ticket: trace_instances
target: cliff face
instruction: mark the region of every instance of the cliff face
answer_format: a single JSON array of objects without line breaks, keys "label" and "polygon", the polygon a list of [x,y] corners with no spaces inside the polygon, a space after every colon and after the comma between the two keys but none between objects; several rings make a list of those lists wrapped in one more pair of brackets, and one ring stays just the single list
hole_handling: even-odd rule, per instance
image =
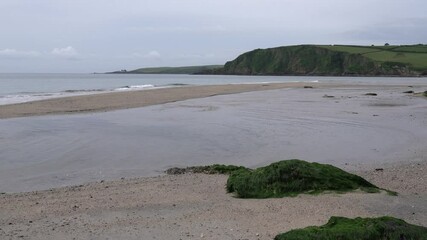
[{"label": "cliff face", "polygon": [[234,60],[226,63],[224,67],[207,73],[214,74],[245,75],[320,75],[343,76],[359,75],[367,76],[386,75],[407,76],[418,75],[418,73],[412,70],[406,64],[391,62],[376,62],[359,54],[355,54],[344,52],[333,51],[328,49],[312,45],[302,45],[298,46],[294,46],[265,49],[259,49],[248,52],[241,55]]}]

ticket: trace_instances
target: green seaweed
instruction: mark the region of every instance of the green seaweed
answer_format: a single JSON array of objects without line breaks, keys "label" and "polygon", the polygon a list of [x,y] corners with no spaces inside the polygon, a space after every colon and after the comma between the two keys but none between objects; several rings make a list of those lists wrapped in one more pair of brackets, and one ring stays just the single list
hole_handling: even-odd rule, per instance
[{"label": "green seaweed", "polygon": [[295,196],[302,193],[317,194],[328,191],[343,193],[359,189],[369,193],[375,193],[380,192],[379,188],[357,175],[351,174],[331,165],[315,163],[311,163],[300,160],[283,160],[264,167],[253,170],[243,168],[232,172],[227,182],[227,191],[231,193],[235,193],[237,197],[244,198],[267,198],[276,197]]},{"label": "green seaweed", "polygon": [[172,168],[168,169],[165,171],[167,174],[174,175],[189,173],[194,173],[215,174],[230,174],[235,171],[241,170],[246,168],[242,166],[227,165],[217,164],[213,164],[215,165],[199,166],[195,166],[183,168]]},{"label": "green seaweed", "polygon": [[203,166],[189,167],[190,170],[195,173],[199,173],[216,174],[230,174],[234,172],[242,169],[246,169],[246,168],[242,166],[227,165],[217,164],[213,164],[215,165]]},{"label": "green seaweed", "polygon": [[386,217],[372,218],[358,218],[352,219],[341,217],[331,217],[327,224],[319,227],[313,226],[302,229],[291,230],[289,232],[277,235],[274,239],[277,240],[310,240],[314,239],[319,240],[328,240],[332,239],[345,240],[399,240],[403,239],[408,240],[416,240],[427,239],[427,228],[421,226],[411,225],[400,219],[384,216]]}]

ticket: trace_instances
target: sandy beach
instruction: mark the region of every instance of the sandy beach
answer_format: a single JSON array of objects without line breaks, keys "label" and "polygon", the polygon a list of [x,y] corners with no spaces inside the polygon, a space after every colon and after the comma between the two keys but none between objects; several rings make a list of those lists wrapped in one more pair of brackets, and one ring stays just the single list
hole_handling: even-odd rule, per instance
[{"label": "sandy beach", "polygon": [[330,216],[363,217],[371,217],[389,215],[403,219],[411,223],[427,226],[427,194],[426,173],[427,165],[426,161],[412,165],[398,166],[378,172],[374,170],[358,173],[379,186],[399,192],[399,196],[390,196],[384,193],[368,194],[359,192],[344,194],[325,194],[317,196],[305,195],[289,198],[256,200],[252,199],[237,199],[226,193],[224,187],[227,177],[222,175],[189,174],[174,176],[163,176],[148,178],[127,179],[85,184],[79,186],[27,193],[0,195],[0,239],[7,239],[264,239],[273,239],[276,234],[292,229],[313,225],[325,224]]},{"label": "sandy beach", "polygon": [[[7,192],[29,192],[0,194],[0,239],[271,239],[277,234],[291,229],[326,223],[330,216],[362,217],[390,215],[414,224],[427,226],[427,163],[425,145],[427,100],[403,92],[409,89],[404,84],[397,86],[330,85],[299,83],[274,84],[201,86],[82,96],[11,105],[0,106],[1,129],[6,135],[1,139],[3,148],[0,154],[4,168],[0,170],[1,190]],[[165,167],[223,163],[254,167],[293,157],[333,164],[363,177],[380,187],[399,192],[398,196],[357,192],[342,194],[302,195],[292,198],[253,200],[238,199],[225,192],[226,175],[189,174],[172,176],[161,174]],[[122,145],[129,147],[129,153],[118,158],[109,152],[103,139],[108,136],[114,139],[131,138]],[[52,134],[46,130],[56,129],[55,123],[62,123],[67,120],[67,130]],[[158,141],[167,145],[158,150],[152,148],[137,152],[144,146]],[[149,166],[159,176],[139,178]],[[98,148],[87,149],[87,145],[97,145],[106,152],[110,160],[98,154]],[[10,158],[16,155],[14,147],[22,143],[20,161]],[[61,146],[72,144],[76,150],[64,155]],[[108,132],[90,139],[96,133],[88,131],[100,124],[98,132]],[[80,148],[75,139],[90,138]],[[419,92],[424,91],[425,85],[409,88]],[[90,159],[74,158],[79,154],[90,155]],[[77,130],[73,126],[81,123],[89,125],[77,126],[78,135],[69,135]],[[76,115],[55,115],[65,113],[85,113]],[[126,160],[137,154],[141,159]],[[17,119],[14,117],[50,115]],[[367,92],[375,92],[378,96],[368,96]],[[51,160],[39,160],[47,156],[53,156]],[[119,110],[105,113],[91,113],[111,110]],[[104,175],[94,176],[101,169]],[[310,84],[314,89],[302,88]],[[106,131],[115,128],[124,130]],[[134,146],[130,142],[142,143]]]},{"label": "sandy beach", "polygon": [[200,86],[189,86],[168,88],[164,88],[141,91],[132,91],[108,93],[78,96],[51,99],[24,103],[7,105],[0,105],[0,119],[18,117],[58,114],[83,113],[88,112],[102,112],[120,109],[136,108],[153,105],[186,100],[187,99],[208,97],[218,95],[231,94],[254,91],[258,91],[294,87],[302,87],[306,85],[317,86],[317,83],[310,84],[297,82],[295,83],[279,83],[257,84],[234,84],[222,85]]}]

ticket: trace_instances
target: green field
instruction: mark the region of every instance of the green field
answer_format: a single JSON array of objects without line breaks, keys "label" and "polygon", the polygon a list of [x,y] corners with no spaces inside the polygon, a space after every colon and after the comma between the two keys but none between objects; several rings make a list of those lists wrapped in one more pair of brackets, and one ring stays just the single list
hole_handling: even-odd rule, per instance
[{"label": "green field", "polygon": [[399,63],[411,66],[415,70],[425,71],[427,68],[427,45],[421,45],[385,46],[368,46],[334,45],[320,45],[319,47],[325,48],[329,50],[340,52],[344,52],[352,54],[359,54],[372,60],[379,63],[387,62],[394,63]]}]

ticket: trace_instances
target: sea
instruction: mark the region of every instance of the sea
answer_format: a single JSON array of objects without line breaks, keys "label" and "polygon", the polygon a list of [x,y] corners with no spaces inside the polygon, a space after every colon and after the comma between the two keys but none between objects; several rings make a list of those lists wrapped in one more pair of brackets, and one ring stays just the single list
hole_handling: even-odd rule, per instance
[{"label": "sea", "polygon": [[280,76],[245,76],[195,75],[131,74],[71,74],[63,73],[59,74],[49,73],[0,73],[0,105],[17,103],[61,97],[119,91],[129,91],[158,88],[185,86],[186,85],[205,85],[259,83],[290,82],[346,82],[370,84],[397,83],[417,84],[425,82],[426,78],[393,78],[379,77],[375,78],[345,77],[334,77]]}]

